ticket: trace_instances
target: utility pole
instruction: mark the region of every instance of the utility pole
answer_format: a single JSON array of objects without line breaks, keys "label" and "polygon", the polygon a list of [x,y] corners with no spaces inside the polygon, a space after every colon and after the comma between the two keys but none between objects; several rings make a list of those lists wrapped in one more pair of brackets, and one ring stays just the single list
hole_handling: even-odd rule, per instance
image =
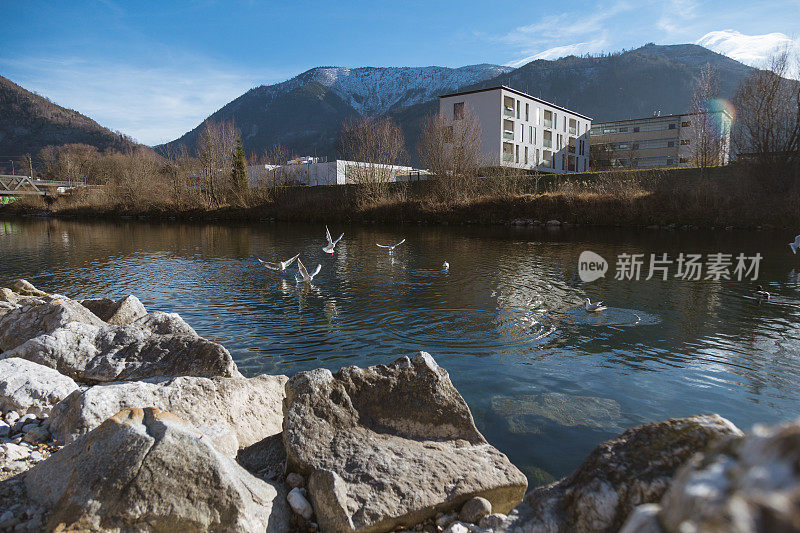
[{"label": "utility pole", "polygon": [[30,175],[30,179],[33,179],[33,172],[32,163],[32,159],[29,155],[28,157],[29,167],[30,172],[29,177]]}]

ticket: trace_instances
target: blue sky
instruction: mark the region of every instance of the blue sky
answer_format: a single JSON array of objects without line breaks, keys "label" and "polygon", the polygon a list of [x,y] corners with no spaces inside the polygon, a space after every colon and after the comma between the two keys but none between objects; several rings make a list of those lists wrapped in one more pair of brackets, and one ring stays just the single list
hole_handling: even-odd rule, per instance
[{"label": "blue sky", "polygon": [[0,0],[0,74],[64,106],[74,108],[107,126],[151,145],[177,138],[227,102],[254,86],[282,81],[315,66],[460,66],[477,63],[520,64],[535,58],[553,59],[571,53],[595,53],[634,48],[649,42],[664,44],[698,42],[747,63],[758,64],[776,45],[797,44],[800,36],[800,0],[729,1],[663,0],[646,4],[629,0],[556,2],[382,1],[323,2],[191,1],[90,1]]}]

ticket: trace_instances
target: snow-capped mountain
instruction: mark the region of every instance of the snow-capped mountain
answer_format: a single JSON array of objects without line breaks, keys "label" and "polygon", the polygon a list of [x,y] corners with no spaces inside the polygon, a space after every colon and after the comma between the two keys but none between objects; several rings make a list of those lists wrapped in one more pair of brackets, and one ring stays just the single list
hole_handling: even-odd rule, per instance
[{"label": "snow-capped mountain", "polygon": [[361,115],[372,116],[383,114],[393,107],[413,105],[434,98],[440,94],[480,82],[511,71],[514,68],[498,65],[480,64],[456,68],[431,66],[427,67],[388,67],[384,68],[372,67],[349,68],[339,67],[316,67],[280,84],[259,87],[253,90],[268,98],[287,93],[294,89],[312,82],[316,82],[330,89]]}]

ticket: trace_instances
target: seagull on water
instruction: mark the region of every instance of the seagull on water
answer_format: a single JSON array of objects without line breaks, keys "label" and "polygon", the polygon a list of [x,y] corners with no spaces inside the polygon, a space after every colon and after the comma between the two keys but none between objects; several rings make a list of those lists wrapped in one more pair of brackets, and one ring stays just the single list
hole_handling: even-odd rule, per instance
[{"label": "seagull on water", "polygon": [[607,307],[602,304],[604,303],[600,301],[593,303],[591,302],[589,298],[585,298],[585,310],[588,312],[598,312],[606,309]]},{"label": "seagull on water", "polygon": [[318,264],[315,270],[312,274],[309,274],[305,267],[300,259],[297,259],[299,274],[300,272],[301,277],[294,276],[297,283],[303,282],[309,284],[310,284],[315,276],[320,272],[321,268],[321,264]]},{"label": "seagull on water", "polygon": [[335,245],[341,240],[344,234],[343,233],[334,241],[331,236],[329,229],[326,224],[326,236],[328,243],[325,247],[321,248],[324,252],[329,254],[333,254]]},{"label": "seagull on water", "polygon": [[798,249],[799,247],[800,249],[800,235],[796,235],[794,242],[789,243],[789,245],[793,253],[796,254]]},{"label": "seagull on water", "polygon": [[393,245],[386,245],[378,244],[376,243],[378,247],[389,249],[387,250],[391,253],[392,253],[396,247],[404,243],[406,239],[405,238]]},{"label": "seagull on water", "polygon": [[769,292],[765,291],[761,285],[758,285],[755,292],[754,290],[754,296],[759,299],[769,299],[771,298],[771,294]]},{"label": "seagull on water", "polygon": [[258,258],[258,261],[265,267],[269,269],[277,271],[286,272],[286,270],[294,261],[298,259],[300,254],[298,254],[293,257],[285,261],[281,261],[276,263],[263,261],[262,259]]},{"label": "seagull on water", "polygon": [[445,261],[442,266],[442,269],[446,271],[449,270],[449,263],[446,261]]}]

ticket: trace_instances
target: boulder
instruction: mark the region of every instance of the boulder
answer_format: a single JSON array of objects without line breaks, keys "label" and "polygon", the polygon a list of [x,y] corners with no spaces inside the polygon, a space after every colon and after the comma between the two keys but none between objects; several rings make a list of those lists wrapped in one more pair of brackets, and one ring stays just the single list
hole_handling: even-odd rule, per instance
[{"label": "boulder", "polygon": [[0,411],[4,412],[13,410],[21,414],[48,415],[55,404],[62,400],[78,389],[78,385],[70,378],[61,374],[53,369],[21,358],[10,358],[0,360]]},{"label": "boulder", "polygon": [[18,279],[13,282],[12,281],[11,290],[20,295],[25,296],[48,296],[48,293],[45,292],[38,289],[31,283],[24,279]]},{"label": "boulder", "polygon": [[[650,512],[650,524],[658,525],[666,533],[690,531],[717,532],[746,532],[799,531],[800,525],[800,420],[771,428],[756,426],[753,432],[743,437],[732,437],[705,453],[696,456],[680,470],[662,500],[656,513]],[[630,518],[643,519],[642,512]]]},{"label": "boulder", "polygon": [[491,514],[492,512],[492,507],[490,502],[484,498],[480,497],[474,497],[467,501],[462,507],[458,517],[460,521],[476,524],[483,518]]},{"label": "boulder", "polygon": [[20,296],[9,288],[0,288],[0,302],[11,304],[16,304],[20,300]]},{"label": "boulder", "polygon": [[195,330],[190,326],[176,313],[167,313],[158,311],[154,311],[143,316],[136,320],[133,325],[147,330],[154,334],[167,335],[175,335],[198,336]]},{"label": "boulder", "polygon": [[184,377],[136,382],[119,382],[96,385],[85,390],[77,390],[54,408],[50,417],[50,431],[59,441],[67,444],[98,426],[109,417],[125,408],[144,407],[154,407],[167,411],[195,425],[210,425],[227,428],[235,432],[240,447],[244,448],[282,431],[282,403],[287,376],[260,375],[252,378],[222,378]]},{"label": "boulder", "polygon": [[287,382],[284,409],[283,439],[287,456],[287,472],[296,472],[308,477],[307,489],[322,531],[388,531],[398,526],[412,527],[441,512],[458,510],[464,502],[475,496],[486,498],[497,512],[507,513],[521,500],[527,485],[525,477],[501,452],[489,445],[477,429],[467,405],[451,382],[448,374],[427,353],[421,352],[412,358],[403,357],[391,364],[365,368],[347,367],[334,374],[324,369],[298,373]]},{"label": "boulder", "polygon": [[97,326],[101,326],[105,323],[90,311],[75,301],[65,298],[42,299],[38,298],[27,298],[20,301],[17,307],[0,316],[0,353],[13,349],[38,336],[51,333],[71,322],[77,322]]},{"label": "boulder", "polygon": [[229,352],[222,346],[197,336],[181,335],[160,335],[135,325],[121,326],[105,325],[101,326],[78,322],[72,322],[54,331],[32,339],[14,349],[4,353],[3,357],[20,357],[55,369],[79,382],[92,383],[139,380],[156,377],[175,377],[183,375],[206,377],[221,376],[225,377],[240,376]]},{"label": "boulder", "polygon": [[49,511],[47,530],[197,531],[258,531],[279,532],[288,531],[289,514],[282,490],[256,478],[220,452],[193,426],[173,415],[155,408],[124,410],[105,421],[102,425],[35,466],[25,476],[27,494]]},{"label": "boulder", "polygon": [[146,309],[136,296],[130,295],[117,301],[108,298],[90,299],[81,300],[81,304],[107,323],[115,325],[126,325],[131,323],[147,314]]},{"label": "boulder", "polygon": [[570,476],[545,487],[536,488],[526,495],[524,504],[513,512],[503,530],[522,532],[617,532],[637,505],[660,502],[677,470],[697,452],[702,451],[717,441],[742,434],[731,422],[717,415],[700,415],[687,418],[672,419],[631,428],[617,438],[600,444]]}]

